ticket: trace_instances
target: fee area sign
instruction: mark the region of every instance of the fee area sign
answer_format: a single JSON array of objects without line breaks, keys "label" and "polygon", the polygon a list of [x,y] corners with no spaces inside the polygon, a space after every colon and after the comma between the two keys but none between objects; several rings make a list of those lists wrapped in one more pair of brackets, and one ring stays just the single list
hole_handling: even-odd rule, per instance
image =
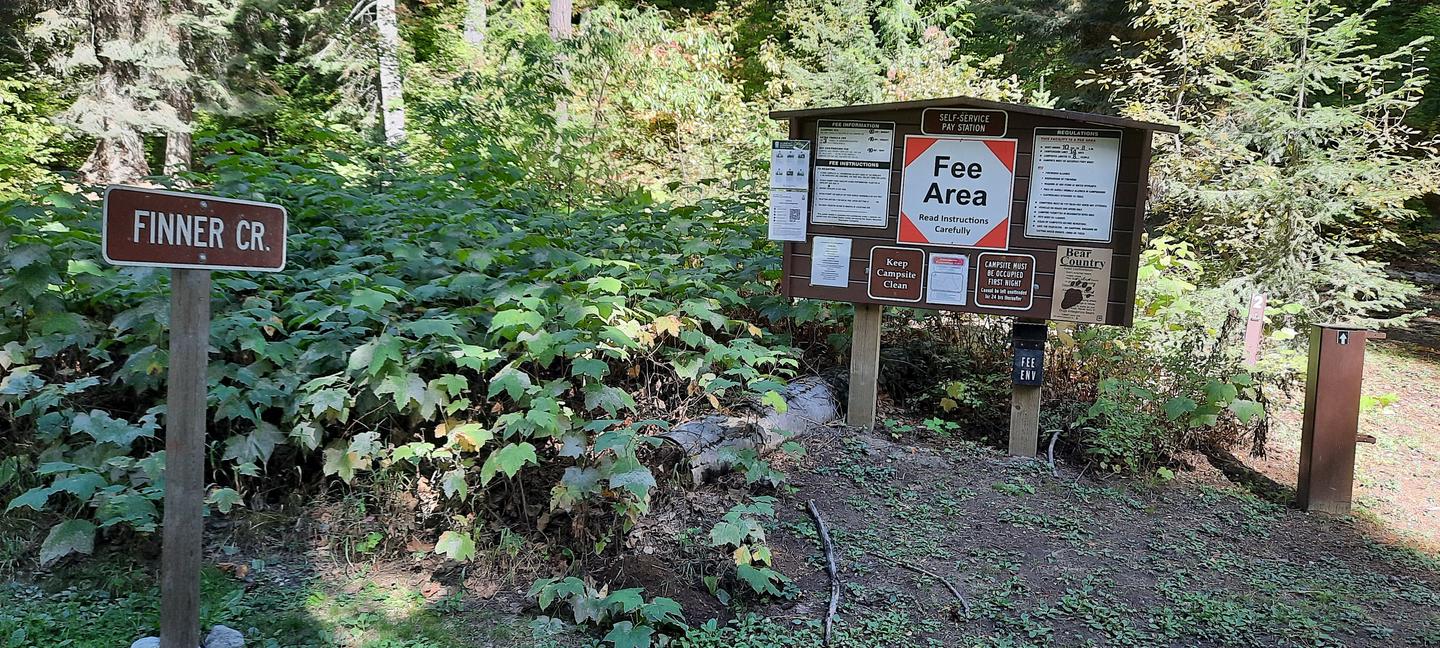
[{"label": "fee area sign", "polygon": [[1027,320],[1058,320],[1127,326],[1132,324],[1153,132],[1179,132],[1174,126],[1108,116],[957,97],[943,99],[773,112],[772,117],[789,121],[789,140],[810,142],[817,152],[809,201],[810,219],[803,239],[784,241],[782,290],[787,296],[1009,316]]},{"label": "fee area sign", "polygon": [[900,194],[898,242],[984,249],[1007,249],[1016,153],[1016,140],[947,137],[910,136],[905,139],[904,154],[905,161]]}]

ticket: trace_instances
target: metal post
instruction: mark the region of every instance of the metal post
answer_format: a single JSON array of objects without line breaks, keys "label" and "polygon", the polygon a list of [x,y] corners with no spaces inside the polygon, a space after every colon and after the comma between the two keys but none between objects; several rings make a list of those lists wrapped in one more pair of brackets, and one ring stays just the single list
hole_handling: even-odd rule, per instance
[{"label": "metal post", "polygon": [[199,613],[203,523],[204,455],[206,431],[207,356],[209,337],[211,274],[209,270],[172,269],[171,277],[170,345],[167,404],[165,423],[166,460],[162,558],[161,648],[196,648],[200,642]]}]

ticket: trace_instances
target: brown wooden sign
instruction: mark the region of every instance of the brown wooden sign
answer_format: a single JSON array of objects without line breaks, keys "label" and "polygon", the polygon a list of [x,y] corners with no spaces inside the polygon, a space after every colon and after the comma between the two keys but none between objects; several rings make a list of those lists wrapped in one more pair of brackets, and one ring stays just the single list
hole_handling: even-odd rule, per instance
[{"label": "brown wooden sign", "polygon": [[[899,305],[1042,320],[1053,319],[1128,326],[1132,324],[1153,131],[1179,132],[1172,126],[1115,117],[961,98],[775,112],[772,117],[789,120],[789,139],[814,142],[819,156],[847,171],[813,181],[804,240],[784,242],[782,291],[788,296],[878,305]],[[849,265],[824,255],[812,259],[817,237],[829,242],[848,240]],[[919,260],[904,269],[917,275],[913,282],[875,274],[886,269],[875,262]],[[832,203],[850,205],[859,216],[847,219],[827,216]],[[1062,253],[1085,263],[1058,268],[1057,257]],[[828,273],[821,280],[811,281],[814,268]],[[886,280],[905,284],[905,290],[884,286]],[[889,147],[889,156],[875,150],[881,143]],[[1057,268],[1065,276],[1057,289]]]},{"label": "brown wooden sign", "polygon": [[1036,260],[1032,255],[985,253],[979,255],[977,262],[977,281],[975,299],[976,305],[992,308],[1023,311],[1030,309],[1034,299],[1034,289]]},{"label": "brown wooden sign", "polygon": [[287,212],[283,207],[273,204],[185,193],[111,185],[105,193],[102,223],[102,247],[105,260],[115,265],[266,272],[278,272],[284,268],[286,261]]},{"label": "brown wooden sign", "polygon": [[923,296],[922,287],[923,277],[922,272],[925,265],[925,251],[913,248],[885,247],[872,247],[869,269],[868,293],[871,298],[903,302],[919,302]]},{"label": "brown wooden sign", "polygon": [[938,108],[929,108],[922,111],[921,131],[927,135],[984,137],[991,138],[1005,137],[1008,127],[1008,114],[1001,110],[985,110]]}]

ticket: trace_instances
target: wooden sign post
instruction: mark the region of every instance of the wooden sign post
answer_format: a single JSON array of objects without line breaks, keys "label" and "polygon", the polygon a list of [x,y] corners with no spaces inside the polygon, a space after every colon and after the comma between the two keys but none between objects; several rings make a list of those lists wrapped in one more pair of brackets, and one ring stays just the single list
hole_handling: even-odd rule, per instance
[{"label": "wooden sign post", "polygon": [[1246,363],[1253,368],[1259,361],[1263,330],[1264,316],[1267,303],[1267,295],[1263,293],[1255,293],[1250,299],[1246,322],[1246,328],[1244,339]]},{"label": "wooden sign post", "polygon": [[162,544],[161,615],[161,648],[194,648],[200,644],[199,618],[207,414],[207,373],[212,269],[278,272],[286,265],[287,213],[280,205],[112,185],[105,194],[102,223],[102,248],[105,261],[117,266],[171,267],[170,346],[165,424],[166,465]]},{"label": "wooden sign post", "polygon": [[[811,174],[787,172],[787,177],[805,177],[809,189],[780,194],[784,208],[772,203],[772,239],[784,241],[782,292],[787,296],[855,303],[848,423],[869,428],[875,419],[882,307],[909,307],[1014,317],[1026,331],[1024,345],[1039,341],[1039,356],[1016,340],[1016,360],[1041,361],[1046,320],[1126,326],[1132,325],[1153,131],[1178,132],[1177,127],[1129,119],[956,97],[921,101],[773,112],[771,117],[790,121],[785,147],[811,150]],[[1023,382],[1017,373],[1012,402],[1011,453],[1033,456],[1037,450],[1040,385]],[[1024,375],[1039,380],[1043,365]]]}]

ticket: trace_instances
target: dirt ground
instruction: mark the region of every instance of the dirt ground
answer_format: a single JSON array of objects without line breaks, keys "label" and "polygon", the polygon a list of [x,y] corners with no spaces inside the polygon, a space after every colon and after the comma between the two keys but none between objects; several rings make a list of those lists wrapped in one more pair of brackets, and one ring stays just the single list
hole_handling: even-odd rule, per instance
[{"label": "dirt ground", "polygon": [[[1289,510],[1236,489],[1208,466],[1164,485],[1098,480],[1062,466],[1055,477],[1039,462],[1007,458],[987,449],[954,450],[902,445],[868,434],[817,444],[812,469],[793,477],[798,491],[787,498],[775,552],[786,572],[796,575],[800,601],[766,611],[783,618],[807,619],[823,616],[827,584],[811,521],[801,510],[805,499],[816,498],[832,526],[842,560],[846,597],[840,615],[851,620],[867,611],[902,609],[916,619],[916,646],[925,636],[947,645],[1149,645],[1360,646],[1429,645],[1440,625],[1440,574],[1432,558],[1387,543],[1388,532],[1369,522],[1336,519]],[[967,594],[972,611],[959,613],[953,597],[936,579],[906,570],[899,565],[919,567],[950,580]]]},{"label": "dirt ground", "polygon": [[[1372,405],[1362,412],[1359,433],[1375,437],[1377,443],[1357,445],[1354,503],[1356,515],[1374,522],[1378,527],[1393,535],[1393,540],[1417,543],[1440,552],[1440,457],[1440,351],[1411,343],[1385,341],[1368,344],[1362,393]],[[1293,490],[1297,482],[1302,416],[1303,394],[1297,394],[1272,420],[1272,427],[1264,458],[1241,456],[1241,460],[1283,487]]]},{"label": "dirt ground", "polygon": [[[677,599],[693,625],[714,618],[735,628],[718,643],[732,648],[818,645],[829,589],[821,543],[805,504],[813,498],[832,531],[843,584],[835,646],[1440,646],[1440,559],[1397,543],[1388,508],[1354,519],[1303,513],[1248,493],[1196,455],[1188,458],[1198,468],[1163,483],[1104,477],[1061,464],[1055,468],[954,439],[897,439],[838,427],[818,430],[807,439],[808,455],[785,467],[790,476],[768,536],[778,569],[794,579],[783,598],[761,601],[743,595],[742,583],[726,583],[737,601],[724,606],[700,581],[724,560],[702,540],[710,528],[744,493],[739,479],[690,492],[671,491],[630,535],[623,562],[592,561],[598,581]],[[211,563],[244,565],[257,556],[271,561],[246,587],[260,612],[271,601],[306,596],[303,624],[330,627],[327,641],[267,645],[414,646],[585,646],[593,637],[565,625],[541,640],[531,633],[538,610],[524,592],[536,574],[559,566],[556,555],[528,554],[534,547],[492,548],[466,568],[423,553],[387,560],[347,559],[344,545],[278,547],[250,528],[227,533],[222,525],[211,534],[229,549],[211,551]],[[395,625],[419,615],[434,615],[443,640],[376,643],[387,614]],[[957,601],[941,579],[957,587],[966,601]]]}]

